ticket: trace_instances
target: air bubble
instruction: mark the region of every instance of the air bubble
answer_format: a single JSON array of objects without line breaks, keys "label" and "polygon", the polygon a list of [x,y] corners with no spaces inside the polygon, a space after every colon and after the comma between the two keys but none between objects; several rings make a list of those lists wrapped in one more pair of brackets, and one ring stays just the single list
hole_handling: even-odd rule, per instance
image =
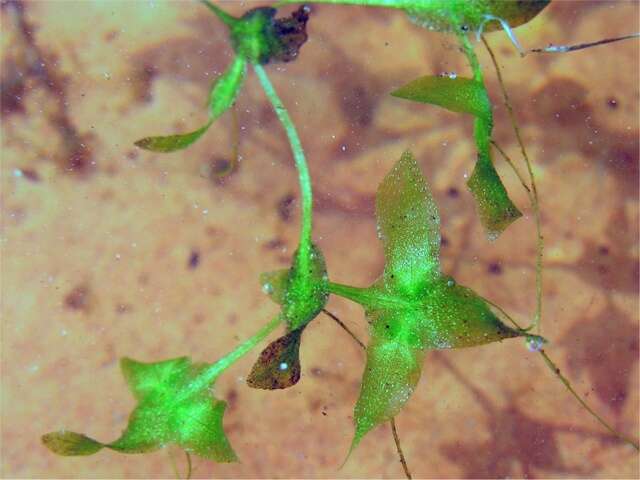
[{"label": "air bubble", "polygon": [[529,351],[533,352],[537,352],[541,350],[546,342],[544,338],[537,336],[531,335],[533,336],[527,336],[525,342]]}]

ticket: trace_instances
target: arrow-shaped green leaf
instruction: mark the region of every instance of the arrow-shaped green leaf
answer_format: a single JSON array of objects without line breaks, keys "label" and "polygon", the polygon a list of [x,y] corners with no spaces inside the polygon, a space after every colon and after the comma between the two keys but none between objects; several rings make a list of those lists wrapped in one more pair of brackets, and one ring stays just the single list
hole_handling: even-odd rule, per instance
[{"label": "arrow-shaped green leaf", "polygon": [[376,209],[379,232],[384,244],[386,263],[382,277],[369,288],[359,289],[330,283],[330,292],[342,295],[363,305],[370,325],[370,341],[367,347],[367,363],[363,376],[361,390],[354,414],[356,428],[352,446],[352,450],[371,429],[395,416],[409,399],[419,380],[424,352],[428,349],[459,348],[480,345],[526,334],[506,326],[498,317],[489,303],[469,289],[458,285],[452,278],[441,274],[439,268],[439,216],[430,191],[413,156],[406,151],[378,188]]}]

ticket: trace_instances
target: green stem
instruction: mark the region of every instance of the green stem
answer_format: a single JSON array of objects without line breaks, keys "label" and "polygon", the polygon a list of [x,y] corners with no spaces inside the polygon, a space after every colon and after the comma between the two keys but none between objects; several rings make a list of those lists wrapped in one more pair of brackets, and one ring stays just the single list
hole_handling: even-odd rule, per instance
[{"label": "green stem", "polygon": [[484,86],[484,82],[483,75],[479,61],[471,44],[466,33],[461,32],[457,35],[460,41],[464,52],[468,60],[473,73],[474,79],[475,80],[480,83]]},{"label": "green stem", "polygon": [[402,449],[399,436],[397,430],[395,421],[395,417],[390,419],[390,423],[394,440],[399,458],[402,465],[403,469],[406,479],[411,480],[412,477]]},{"label": "green stem", "polygon": [[413,306],[410,302],[403,300],[397,296],[387,295],[373,288],[362,288],[331,282],[329,282],[328,289],[331,294],[337,295],[359,304],[366,309],[395,308],[405,308]]},{"label": "green stem", "polygon": [[263,67],[258,64],[254,64],[254,68],[260,82],[278,117],[286,132],[292,151],[298,172],[301,194],[302,212],[300,238],[298,252],[299,258],[302,263],[301,270],[306,273],[309,269],[307,264],[310,258],[311,244],[312,220],[312,206],[313,202],[311,181],[303,149],[296,129],[288,113],[277,94]]},{"label": "green stem", "polygon": [[214,363],[202,371],[187,388],[181,393],[181,397],[187,398],[195,392],[201,391],[214,381],[219,375],[251,350],[274,330],[282,321],[279,315],[277,316],[255,334],[237,347],[231,352]]}]

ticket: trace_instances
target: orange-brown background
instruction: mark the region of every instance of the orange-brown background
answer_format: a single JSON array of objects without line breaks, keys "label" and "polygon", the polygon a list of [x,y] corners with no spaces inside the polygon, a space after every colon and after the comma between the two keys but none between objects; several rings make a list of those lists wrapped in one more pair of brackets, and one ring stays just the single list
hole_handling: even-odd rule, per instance
[{"label": "orange-brown background", "polygon": [[[186,151],[166,156],[139,151],[131,144],[140,137],[194,128],[206,119],[203,104],[211,81],[230,61],[231,52],[221,23],[197,3],[60,1],[56,2],[2,2],[2,471],[4,477],[172,477],[169,452],[130,457],[107,451],[88,458],[57,458],[38,441],[42,433],[67,427],[107,441],[118,436],[134,403],[118,370],[118,358],[126,355],[146,362],[188,354],[198,361],[213,361],[255,331],[278,311],[257,285],[258,273],[286,266],[296,242],[298,220],[296,175],[285,136],[252,75],[238,101],[241,161],[238,170],[220,182],[211,180],[211,172],[225,166],[231,152],[232,117],[227,113],[201,141]],[[375,279],[384,265],[373,216],[375,187],[406,147],[414,151],[435,193],[442,215],[444,270],[526,322],[534,308],[534,229],[526,199],[512,173],[496,158],[500,173],[525,215],[494,244],[485,240],[464,181],[474,161],[470,118],[391,98],[387,92],[423,74],[469,71],[451,38],[414,27],[400,12],[349,7],[315,7],[309,26],[310,39],[294,64],[267,67],[299,130],[308,155],[315,189],[315,238],[325,253],[332,280],[364,286]],[[580,393],[618,429],[638,438],[638,40],[568,54],[519,58],[502,32],[488,36],[498,54],[539,179],[546,246],[544,333],[552,341],[548,349]],[[418,390],[397,420],[407,459],[416,477],[638,477],[638,453],[613,439],[573,401],[535,355],[518,340],[477,348],[428,354]],[[294,389],[272,392],[250,390],[242,381],[258,351],[247,356],[219,380],[215,393],[230,403],[224,423],[242,464],[220,465],[196,459],[195,477],[398,477],[402,474],[387,425],[372,432],[340,471],[352,434],[352,408],[358,393],[364,354],[335,324],[321,315],[306,331],[302,344],[303,379]],[[585,41],[638,31],[638,2],[559,2],[516,31],[525,47]],[[487,55],[481,52],[496,109],[496,138],[516,158],[517,152]],[[332,298],[329,307],[363,338],[367,334],[359,307]],[[224,5],[236,14],[256,4],[231,3]],[[200,259],[195,269],[188,266],[194,251]]]}]

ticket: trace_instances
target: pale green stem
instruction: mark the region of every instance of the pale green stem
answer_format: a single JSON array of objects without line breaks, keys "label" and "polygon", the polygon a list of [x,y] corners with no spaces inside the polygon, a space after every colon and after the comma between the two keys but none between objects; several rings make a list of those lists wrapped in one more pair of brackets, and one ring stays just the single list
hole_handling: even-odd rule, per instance
[{"label": "pale green stem", "polygon": [[214,382],[219,375],[251,350],[274,330],[281,323],[282,319],[278,315],[255,334],[237,347],[237,348],[202,371],[186,389],[181,393],[181,397],[186,398],[196,392],[201,391]]},{"label": "pale green stem", "polygon": [[572,387],[568,379],[561,374],[560,370],[554,362],[553,362],[543,349],[539,351],[549,369],[556,375],[575,399],[602,425],[615,436],[633,447],[636,451],[640,451],[640,447],[638,443],[629,437],[617,431],[612,427],[590,407]]},{"label": "pale green stem", "polygon": [[301,193],[301,226],[298,253],[301,264],[301,272],[308,272],[308,261],[310,257],[312,224],[312,206],[313,202],[311,181],[303,149],[296,129],[288,113],[277,94],[263,67],[255,63],[254,68],[267,97],[270,101],[280,121],[284,128],[289,140],[298,173]]},{"label": "pale green stem", "polygon": [[506,107],[527,169],[531,185],[530,200],[531,206],[533,211],[536,228],[537,241],[536,246],[536,312],[531,327],[537,327],[537,332],[541,333],[542,300],[543,290],[543,264],[544,238],[542,234],[540,207],[539,197],[532,165],[526,150],[520,131],[501,72],[495,56],[484,36],[480,36],[490,56],[494,66],[501,89]]},{"label": "pale green stem", "polygon": [[372,288],[362,288],[331,282],[329,282],[328,287],[330,293],[345,298],[361,305],[366,309],[395,308],[408,308],[412,306],[412,303],[394,295],[389,295]]}]

